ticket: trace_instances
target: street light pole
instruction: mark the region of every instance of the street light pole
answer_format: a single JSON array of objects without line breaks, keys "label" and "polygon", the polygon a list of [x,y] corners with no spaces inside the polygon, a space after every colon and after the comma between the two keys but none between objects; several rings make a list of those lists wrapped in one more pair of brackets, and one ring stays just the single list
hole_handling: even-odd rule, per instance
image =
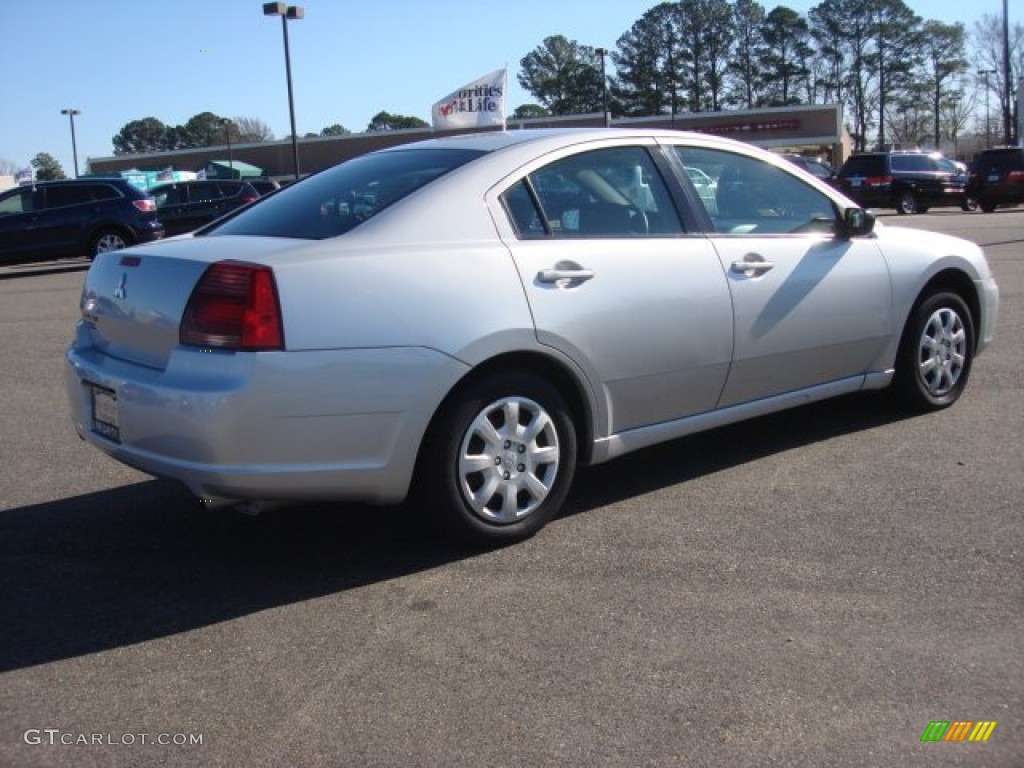
[{"label": "street light pole", "polygon": [[992,69],[988,70],[979,70],[977,74],[983,77],[985,86],[986,108],[986,149],[991,148],[990,103],[989,75],[995,75],[997,70]]},{"label": "street light pole", "polygon": [[287,24],[288,19],[297,20],[304,18],[304,9],[300,6],[289,6],[283,2],[263,3],[263,14],[269,16],[280,16],[282,20],[289,108],[291,131],[294,174],[296,181],[300,175],[297,139],[290,60],[289,40]]},{"label": "street light pole", "polygon": [[603,93],[603,101],[604,123],[604,127],[610,127],[611,121],[608,99],[608,91],[605,60],[609,50],[601,47],[595,49],[595,53],[600,56],[601,62],[601,70]]},{"label": "street light pole", "polygon": [[74,173],[76,180],[78,177],[78,171],[77,150],[74,120],[74,116],[81,114],[80,110],[72,108],[61,109],[61,114],[68,115],[69,117],[73,151],[74,169]]},{"label": "street light pole", "polygon": [[1008,18],[1008,0],[1003,0],[1003,58],[1004,80],[1003,109],[1004,135],[1004,146],[1010,146],[1013,142],[1012,109],[1012,76],[1010,58],[1009,23]]}]

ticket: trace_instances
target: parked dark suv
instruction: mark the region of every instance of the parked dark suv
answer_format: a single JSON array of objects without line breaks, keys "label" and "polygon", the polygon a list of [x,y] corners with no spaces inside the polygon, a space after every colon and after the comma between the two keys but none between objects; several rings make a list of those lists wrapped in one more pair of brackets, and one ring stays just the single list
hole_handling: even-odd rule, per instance
[{"label": "parked dark suv", "polygon": [[96,254],[163,237],[164,229],[158,219],[153,198],[124,179],[118,178],[82,178],[84,179],[41,182],[16,188],[0,193],[0,262],[28,261]]},{"label": "parked dark suv", "polygon": [[198,180],[169,183],[152,187],[149,191],[156,203],[159,216],[169,236],[192,231],[218,218],[223,215],[259,198],[259,193],[247,182],[235,180]]},{"label": "parked dark suv", "polygon": [[894,208],[901,214],[923,213],[931,207],[946,206],[957,206],[970,211],[974,205],[966,192],[967,175],[951,161],[936,153],[910,152],[875,152],[854,155],[847,159],[839,171],[836,185],[841,191],[864,207],[879,208]]},{"label": "parked dark suv", "polygon": [[977,200],[979,205],[984,212],[993,212],[997,205],[1024,203],[1024,147],[1009,148],[983,150],[972,165],[968,188],[969,194]]}]

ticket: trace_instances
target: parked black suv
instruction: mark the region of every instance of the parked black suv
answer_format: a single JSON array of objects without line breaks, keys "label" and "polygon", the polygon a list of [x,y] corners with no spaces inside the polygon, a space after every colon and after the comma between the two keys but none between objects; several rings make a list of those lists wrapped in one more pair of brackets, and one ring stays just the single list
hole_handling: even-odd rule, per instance
[{"label": "parked black suv", "polygon": [[40,182],[0,192],[0,262],[28,261],[96,254],[163,237],[164,229],[158,219],[153,198],[122,178],[83,178],[75,180]]},{"label": "parked black suv", "polygon": [[258,199],[259,194],[248,182],[235,180],[198,180],[169,183],[155,186],[148,190],[155,200],[159,216],[169,236],[192,231],[243,205]]},{"label": "parked black suv", "polygon": [[966,191],[967,175],[951,161],[936,153],[910,152],[875,152],[854,155],[847,159],[839,171],[836,186],[846,195],[864,207],[879,208],[894,208],[901,214],[923,213],[931,207],[946,206],[957,206],[965,210],[972,210],[973,204]]},{"label": "parked black suv", "polygon": [[997,205],[1024,203],[1024,147],[1009,147],[1005,148],[983,150],[972,165],[968,188],[969,194],[976,199],[982,210],[987,213],[994,211]]}]

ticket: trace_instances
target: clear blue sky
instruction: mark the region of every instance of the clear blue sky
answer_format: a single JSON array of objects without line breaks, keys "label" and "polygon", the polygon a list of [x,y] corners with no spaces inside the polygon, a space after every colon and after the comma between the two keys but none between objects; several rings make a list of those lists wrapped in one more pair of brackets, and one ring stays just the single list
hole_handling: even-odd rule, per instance
[{"label": "clear blue sky", "polygon": [[[111,138],[130,120],[153,116],[168,124],[182,124],[199,112],[210,111],[226,117],[255,117],[267,123],[279,139],[289,134],[281,19],[262,16],[262,0],[0,0],[0,158],[23,166],[40,151],[54,155],[70,176],[73,167],[69,122],[59,111],[70,106],[82,111],[75,121],[80,171],[85,171],[85,158],[113,155]],[[509,68],[509,111],[532,99],[516,82],[519,60],[550,35],[560,34],[584,44],[614,48],[617,40],[656,0],[294,0],[304,7],[306,18],[289,24],[297,128],[300,136],[338,122],[357,133],[381,110],[428,119],[432,103],[468,81],[507,64]],[[1001,16],[1002,0],[908,0],[908,4],[922,17],[971,25],[984,14]],[[784,4],[804,14],[818,2],[795,0]],[[1010,2],[1011,23],[1020,22],[1020,0]],[[762,2],[768,10],[779,3]]]}]

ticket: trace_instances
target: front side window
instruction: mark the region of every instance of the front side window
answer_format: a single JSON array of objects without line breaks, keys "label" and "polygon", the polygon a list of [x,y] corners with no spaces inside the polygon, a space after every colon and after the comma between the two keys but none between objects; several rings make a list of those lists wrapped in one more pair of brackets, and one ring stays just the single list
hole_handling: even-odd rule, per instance
[{"label": "front side window", "polygon": [[[722,150],[676,146],[676,151],[697,191],[699,197],[717,232],[731,234],[783,234],[813,232],[835,232],[837,213],[830,198],[801,179],[783,169],[756,158]],[[706,177],[710,182],[698,182]]]},{"label": "front side window", "polygon": [[556,161],[532,173],[503,194],[502,200],[519,236],[523,238],[548,237],[563,238],[648,237],[680,234],[683,229],[676,210],[659,171],[647,150],[641,147],[617,147],[586,152]]},{"label": "front side window", "polygon": [[206,236],[229,235],[254,235],[311,239],[322,239],[342,235],[430,182],[484,154],[481,150],[420,148],[373,153],[352,159],[291,186],[286,187],[254,206],[201,234]]},{"label": "front side window", "polygon": [[34,210],[33,199],[33,194],[30,188],[19,189],[0,197],[0,216],[5,215],[18,214],[31,212]]}]

